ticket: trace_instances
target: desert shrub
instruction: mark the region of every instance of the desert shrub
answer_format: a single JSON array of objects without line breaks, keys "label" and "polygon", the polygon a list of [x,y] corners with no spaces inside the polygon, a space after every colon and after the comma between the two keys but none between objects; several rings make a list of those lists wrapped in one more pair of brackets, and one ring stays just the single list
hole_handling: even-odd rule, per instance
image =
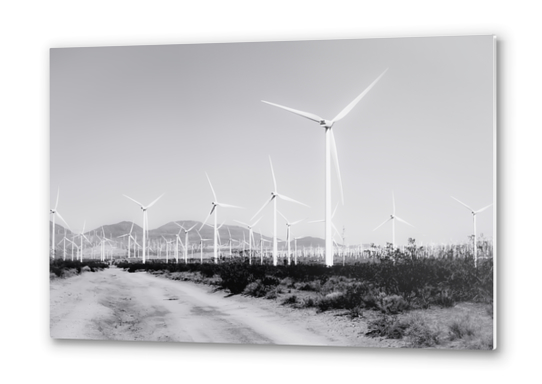
[{"label": "desert shrub", "polygon": [[320,311],[326,311],[331,309],[344,308],[344,292],[331,292],[317,301],[316,306]]},{"label": "desert shrub", "polygon": [[452,341],[458,339],[466,337],[471,337],[475,335],[476,331],[474,326],[469,316],[467,316],[459,320],[454,320],[449,326],[448,324],[450,340]]},{"label": "desert shrub", "polygon": [[303,299],[303,301],[301,305],[301,307],[306,308],[311,308],[316,306],[316,301],[311,297]]},{"label": "desert shrub", "polygon": [[321,292],[325,295],[334,292],[341,292],[345,291],[349,280],[344,276],[332,276],[323,284],[321,288]]},{"label": "desert shrub", "polygon": [[303,282],[299,282],[294,284],[294,288],[303,291],[307,291],[320,292],[322,288],[322,284],[321,284],[320,280],[313,280],[315,281]]},{"label": "desert shrub", "polygon": [[251,281],[251,276],[248,270],[244,266],[244,264],[237,262],[233,262],[231,263],[225,263],[220,266],[221,267],[219,273],[222,280],[221,283],[221,287],[228,290],[233,294],[239,294],[243,292],[247,286]]},{"label": "desert shrub", "polygon": [[296,295],[291,295],[293,296],[290,296],[284,300],[283,300],[282,304],[285,305],[291,305],[296,304],[298,303],[298,299]]},{"label": "desert shrub", "polygon": [[260,280],[256,281],[248,284],[245,288],[243,292],[243,294],[250,296],[257,297],[264,297],[267,293],[267,291],[265,287]]},{"label": "desert shrub", "polygon": [[384,315],[368,323],[368,330],[364,335],[371,337],[382,337],[392,339],[400,339],[404,337],[410,325],[410,323],[399,320],[396,316],[392,316]]},{"label": "desert shrub", "polygon": [[[268,290],[265,296],[265,298],[270,300],[275,299],[277,298],[279,293],[277,289],[275,288],[270,288],[272,289]],[[269,287],[268,285],[267,287]]]},{"label": "desert shrub", "polygon": [[409,326],[405,334],[410,342],[410,346],[416,348],[422,348],[433,347],[439,344],[441,340],[440,331],[437,329],[433,329],[433,327],[420,317],[413,317],[408,320]]},{"label": "desert shrub", "polygon": [[280,285],[282,285],[288,288],[295,288],[294,280],[290,277],[283,278],[285,279],[280,280]]},{"label": "desert shrub", "polygon": [[383,313],[390,314],[396,314],[402,312],[407,309],[409,306],[406,300],[401,296],[395,295],[386,296],[382,297],[378,303],[378,307]]}]

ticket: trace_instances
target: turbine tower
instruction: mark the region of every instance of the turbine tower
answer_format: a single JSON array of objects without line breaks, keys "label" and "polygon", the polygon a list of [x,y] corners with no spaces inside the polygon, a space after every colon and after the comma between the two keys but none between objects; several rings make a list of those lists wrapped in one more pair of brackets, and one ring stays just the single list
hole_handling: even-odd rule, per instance
[{"label": "turbine tower", "polygon": [[51,208],[49,213],[53,215],[52,220],[52,257],[54,260],[55,256],[56,245],[55,242],[55,229],[56,231],[55,224],[55,216],[58,216],[65,223],[69,230],[69,226],[67,223],[60,214],[57,209],[59,201],[59,190],[58,188],[57,195],[55,206],[52,210]]},{"label": "turbine tower", "polygon": [[274,186],[274,190],[271,194],[271,198],[267,201],[264,204],[253,216],[251,219],[252,220],[270,203],[273,201],[273,221],[274,219],[273,228],[273,263],[275,267],[278,262],[277,237],[277,203],[276,196],[283,200],[292,202],[308,207],[310,206],[278,193],[276,180],[271,159],[269,156]]},{"label": "turbine tower", "polygon": [[331,221],[331,165],[331,157],[333,157],[339,182],[341,197],[344,205],[343,191],[336,146],[332,128],[334,124],[344,118],[371,89],[387,71],[387,69],[375,80],[357,97],[338,114],[333,120],[329,121],[314,114],[297,110],[262,100],[262,102],[281,108],[293,113],[311,120],[318,123],[321,127],[325,128],[325,221],[325,257],[327,266],[333,266],[333,245]]},{"label": "turbine tower", "polygon": [[165,193],[161,195],[156,199],[149,204],[150,205],[145,206],[140,203],[132,198],[128,196],[123,194],[123,196],[124,196],[140,206],[140,208],[143,212],[143,230],[142,253],[142,260],[143,264],[145,264],[146,250],[146,233],[148,230],[148,221],[147,210],[155,204]]},{"label": "turbine tower", "polygon": [[473,217],[473,233],[474,235],[473,244],[475,269],[477,266],[477,248],[476,243],[477,245],[476,224],[476,216],[479,212],[480,213],[493,205],[493,204],[488,205],[476,211],[471,208],[467,205],[456,198],[452,196],[451,195],[452,198],[467,208],[471,213]]}]

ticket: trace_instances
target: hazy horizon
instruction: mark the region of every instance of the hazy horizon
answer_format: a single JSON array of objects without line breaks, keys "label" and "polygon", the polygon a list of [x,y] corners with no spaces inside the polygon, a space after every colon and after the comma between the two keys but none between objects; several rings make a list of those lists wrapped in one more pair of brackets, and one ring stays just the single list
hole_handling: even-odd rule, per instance
[{"label": "hazy horizon", "polygon": [[[261,102],[261,99],[332,119],[388,67],[387,73],[345,118],[334,125],[345,200],[332,220],[340,232],[344,225],[347,244],[391,242],[391,222],[373,232],[392,213],[392,191],[395,196],[396,214],[416,227],[396,223],[396,244],[405,244],[410,236],[423,243],[465,242],[472,233],[472,215],[449,196],[454,196],[476,210],[494,202],[493,36],[486,36],[308,41],[51,49],[50,203],[53,208],[58,187],[61,191],[58,209],[72,230],[80,230],[86,219],[86,231],[127,220],[142,225],[141,209],[122,194],[146,204],[166,193],[148,212],[150,230],[175,220],[204,221],[210,210],[213,197],[205,173],[209,174],[219,202],[241,206],[247,209],[219,209],[217,222],[238,225],[233,220],[248,222],[270,196],[273,184],[269,162],[271,156],[279,192],[310,206],[310,208],[279,200],[278,209],[291,221],[307,219],[292,228],[292,237],[324,237],[324,223],[307,223],[324,217],[324,130],[314,122]],[[477,233],[493,238],[493,208],[477,215]],[[264,217],[256,228],[266,236],[272,236],[272,205],[263,210]],[[338,183],[332,166],[332,207],[340,200]],[[285,239],[286,225],[278,215],[278,236]]]}]

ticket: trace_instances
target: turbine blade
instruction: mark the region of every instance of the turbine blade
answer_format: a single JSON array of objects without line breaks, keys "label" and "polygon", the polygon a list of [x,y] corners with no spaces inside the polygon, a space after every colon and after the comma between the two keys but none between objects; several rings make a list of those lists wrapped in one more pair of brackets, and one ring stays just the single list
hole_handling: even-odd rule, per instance
[{"label": "turbine blade", "polygon": [[243,207],[241,207],[233,205],[220,203],[217,203],[218,206],[226,208],[231,208],[246,209]]},{"label": "turbine blade", "polygon": [[301,219],[299,220],[298,220],[290,224],[292,226],[297,224],[303,221],[304,220],[306,219]]},{"label": "turbine blade", "polygon": [[316,223],[325,222],[325,219],[319,219],[321,220],[317,220],[309,221],[309,223]]},{"label": "turbine blade", "polygon": [[391,217],[385,221],[374,229],[373,231],[375,231],[389,221],[393,219]]},{"label": "turbine blade", "polygon": [[54,210],[55,209],[56,211],[59,201],[59,187],[57,191],[57,196],[55,206]]},{"label": "turbine blade", "polygon": [[91,243],[89,239],[83,234],[82,235],[87,241],[87,242]]},{"label": "turbine blade", "polygon": [[134,222],[132,222],[131,229],[130,228],[130,233],[131,235],[134,226]]},{"label": "turbine blade", "polygon": [[213,187],[209,177],[207,173],[205,173],[211,188],[215,202],[217,199],[216,194]]},{"label": "turbine blade", "polygon": [[273,167],[270,155],[269,157],[271,168],[272,174],[274,186],[274,192],[278,191],[277,190],[277,185],[275,176]]},{"label": "turbine blade", "polygon": [[278,194],[277,195],[277,196],[284,200],[296,203],[304,206],[310,208],[309,206],[305,204],[291,198],[284,195]]},{"label": "turbine blade", "polygon": [[402,219],[397,216],[394,217],[399,221],[412,227],[414,228],[416,227],[411,224]]},{"label": "turbine blade", "polygon": [[[212,213],[212,210],[211,213],[210,213],[202,224],[198,231],[198,235],[199,233],[199,232],[205,225],[207,221],[210,217]],[[200,236],[201,238],[201,235]]]},{"label": "turbine blade", "polygon": [[123,196],[129,199],[137,204],[141,207],[143,207],[143,205],[134,199],[128,196],[123,194]]},{"label": "turbine blade", "polygon": [[289,223],[289,222],[287,218],[278,210],[277,211],[284,219],[287,223],[288,225]]},{"label": "turbine blade", "polygon": [[127,236],[131,236],[129,234],[125,234],[120,236],[116,237],[118,238],[121,238]]},{"label": "turbine blade", "polygon": [[263,218],[263,216],[261,217],[255,222],[251,225],[251,227],[255,227],[259,221]]},{"label": "turbine blade", "polygon": [[281,108],[295,114],[306,118],[319,123],[324,120],[324,119],[314,114],[297,110],[280,105],[262,100],[261,101],[267,104]]},{"label": "turbine blade", "polygon": [[69,229],[71,230],[68,224],[57,210],[56,213],[61,220],[65,223],[68,228]]},{"label": "turbine blade", "polygon": [[339,183],[342,204],[344,205],[344,196],[342,182],[339,164],[337,151],[336,144],[334,136],[333,129],[329,128],[330,129],[331,149],[331,156],[334,162],[337,174],[337,176]]},{"label": "turbine blade", "polygon": [[338,238],[341,238],[341,236],[338,230],[332,221],[331,225],[336,234],[340,237]]},{"label": "turbine blade", "polygon": [[248,227],[249,225],[248,224],[237,220],[232,220],[234,221]]},{"label": "turbine blade", "polygon": [[153,206],[160,198],[164,196],[165,193],[164,193],[161,195],[147,206],[146,208],[149,208]]},{"label": "turbine blade", "polygon": [[487,206],[483,208],[482,208],[475,212],[476,214],[481,212],[492,206],[494,204],[491,204]]},{"label": "turbine blade", "polygon": [[395,217],[396,208],[395,203],[394,194],[392,191],[392,195],[393,209],[393,214]]},{"label": "turbine blade", "polygon": [[275,197],[273,194],[270,199],[266,201],[262,207],[256,212],[251,219],[252,220],[272,201]]},{"label": "turbine blade", "polygon": [[187,230],[185,231],[188,232],[189,232],[196,227],[197,223],[195,224]]},{"label": "turbine blade", "polygon": [[386,69],[383,73],[374,80],[365,90],[348,105],[332,120],[336,122],[340,120],[346,116],[356,105],[371,89],[380,79],[387,71],[389,69]]},{"label": "turbine blade", "polygon": [[464,206],[472,212],[474,212],[474,210],[464,203],[452,196],[450,196],[450,197],[458,202]]},{"label": "turbine blade", "polygon": [[337,203],[335,208],[332,214],[331,218],[333,219],[333,217],[334,217],[338,207],[339,203]]}]

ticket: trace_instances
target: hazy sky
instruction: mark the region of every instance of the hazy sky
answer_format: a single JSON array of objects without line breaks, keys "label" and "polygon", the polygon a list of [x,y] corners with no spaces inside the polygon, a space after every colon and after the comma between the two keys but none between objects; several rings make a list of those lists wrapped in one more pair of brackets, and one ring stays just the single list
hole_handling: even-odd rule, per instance
[{"label": "hazy sky", "polygon": [[[126,194],[146,205],[165,191],[166,195],[149,210],[149,225],[151,229],[173,220],[205,220],[214,199],[204,173],[209,175],[220,202],[247,207],[243,210],[219,209],[218,221],[236,225],[234,219],[247,222],[270,196],[273,185],[268,156],[272,156],[279,192],[308,204],[310,208],[279,200],[278,209],[290,220],[308,219],[292,228],[292,236],[324,236],[324,225],[307,221],[324,218],[324,129],[314,122],[261,102],[265,100],[316,114],[331,120],[388,67],[388,72],[345,118],[334,126],[346,205],[339,205],[333,221],[340,230],[344,225],[348,244],[391,241],[391,222],[373,232],[392,213],[392,191],[396,201],[396,214],[417,228],[396,223],[396,242],[403,245],[410,236],[420,242],[464,242],[472,232],[472,217],[468,211],[449,197],[453,195],[476,210],[493,202],[493,36],[455,37],[314,41],[51,49],[51,150],[50,199],[52,207],[60,187],[59,210],[73,230],[80,230],[85,219],[88,229],[129,219],[142,226],[141,210],[121,194]],[[493,237],[493,211],[488,210],[477,216],[478,233]],[[272,205],[266,208],[259,226],[267,236],[272,234]],[[332,205],[340,200],[337,178],[332,170]],[[281,218],[278,236],[285,237],[286,228]]]}]

